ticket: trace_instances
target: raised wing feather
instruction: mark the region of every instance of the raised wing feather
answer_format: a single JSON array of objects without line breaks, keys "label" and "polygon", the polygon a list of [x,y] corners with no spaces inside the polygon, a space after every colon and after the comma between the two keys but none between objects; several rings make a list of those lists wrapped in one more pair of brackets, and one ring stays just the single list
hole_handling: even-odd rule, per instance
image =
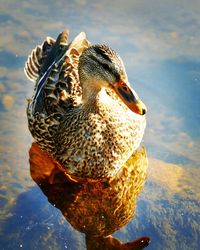
[{"label": "raised wing feather", "polygon": [[34,95],[30,105],[30,113],[33,115],[37,113],[42,113],[46,115],[49,115],[56,112],[62,112],[66,107],[79,104],[82,96],[82,91],[79,80],[78,71],[78,65],[79,57],[82,53],[84,49],[88,48],[90,44],[86,37],[84,32],[82,32],[77,36],[74,39],[69,45],[67,44],[68,30],[60,34],[56,40],[48,37],[43,43],[43,44],[36,47],[28,58],[25,68],[25,73],[30,80],[36,82]]},{"label": "raised wing feather", "polygon": [[55,43],[55,40],[53,38],[49,37],[47,37],[41,45],[36,46],[36,48],[32,50],[31,54],[29,55],[26,63],[25,64],[24,70],[25,74],[30,81],[36,82],[39,77],[41,73],[41,69],[47,55],[51,49],[53,44]]}]

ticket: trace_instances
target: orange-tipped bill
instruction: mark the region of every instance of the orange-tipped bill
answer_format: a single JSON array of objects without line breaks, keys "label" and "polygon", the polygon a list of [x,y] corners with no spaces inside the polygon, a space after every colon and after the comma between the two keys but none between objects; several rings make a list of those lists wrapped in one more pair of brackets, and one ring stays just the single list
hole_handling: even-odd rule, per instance
[{"label": "orange-tipped bill", "polygon": [[114,89],[117,94],[121,99],[129,108],[131,110],[137,114],[143,115],[146,113],[147,109],[144,103],[138,98],[136,93],[133,93],[135,92],[123,82],[120,81],[120,82],[115,83],[114,88]]}]

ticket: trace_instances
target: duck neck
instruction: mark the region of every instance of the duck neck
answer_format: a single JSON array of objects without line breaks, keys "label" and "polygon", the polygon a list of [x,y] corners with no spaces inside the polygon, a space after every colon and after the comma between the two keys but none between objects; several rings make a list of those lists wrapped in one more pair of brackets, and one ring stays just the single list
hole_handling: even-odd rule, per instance
[{"label": "duck neck", "polygon": [[[83,94],[82,99],[83,97],[83,102],[88,103],[86,102],[91,102],[92,100],[92,102],[97,99],[98,94],[101,90],[101,88],[95,87],[96,88],[90,87],[86,87],[84,88],[83,86]],[[88,84],[88,86],[92,86],[90,85]]]},{"label": "duck neck", "polygon": [[102,89],[102,86],[99,84],[98,84],[95,82],[88,79],[85,80],[87,81],[81,82],[82,88],[82,98],[83,104],[87,107],[94,108],[98,105],[97,104],[99,98],[99,95]]},{"label": "duck neck", "polygon": [[105,98],[106,93],[105,88],[101,88],[97,89],[92,89],[87,91],[83,91],[83,103],[84,109],[93,113],[99,113],[103,112],[105,104],[106,106],[107,104],[107,98]]}]

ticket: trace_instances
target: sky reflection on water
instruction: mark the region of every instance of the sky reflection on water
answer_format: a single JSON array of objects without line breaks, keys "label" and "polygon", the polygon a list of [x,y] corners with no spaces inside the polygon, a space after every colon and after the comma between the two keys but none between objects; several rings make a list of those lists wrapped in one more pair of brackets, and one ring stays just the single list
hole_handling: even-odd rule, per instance
[{"label": "sky reflection on water", "polygon": [[[157,0],[145,1],[89,1],[85,0],[65,1],[45,1],[31,0],[27,1],[5,0],[1,1],[0,23],[0,93],[1,101],[0,106],[1,132],[0,136],[1,168],[0,184],[1,188],[1,217],[0,244],[5,249],[19,249],[21,244],[28,245],[39,237],[44,232],[45,238],[39,239],[38,244],[46,243],[46,249],[61,249],[65,244],[72,249],[84,249],[83,236],[77,232],[63,220],[62,215],[47,202],[33,182],[29,174],[28,153],[32,140],[27,128],[25,109],[26,105],[26,98],[31,96],[33,87],[26,79],[23,72],[23,67],[27,56],[36,45],[41,43],[47,35],[56,37],[60,31],[69,28],[71,39],[81,31],[85,31],[91,43],[106,43],[119,52],[124,61],[131,84],[148,107],[147,126],[144,142],[147,148],[149,159],[149,177],[144,189],[138,200],[136,217],[123,229],[115,233],[118,238],[126,242],[143,235],[148,235],[153,239],[149,249],[197,249],[200,241],[200,231],[198,221],[200,221],[199,200],[199,187],[198,182],[200,175],[199,165],[200,161],[200,114],[199,110],[200,82],[200,18],[199,14],[200,2],[196,0],[176,2],[169,0],[167,4]],[[48,238],[55,238],[54,245],[48,245]],[[27,233],[27,227],[31,228],[31,240]]]}]

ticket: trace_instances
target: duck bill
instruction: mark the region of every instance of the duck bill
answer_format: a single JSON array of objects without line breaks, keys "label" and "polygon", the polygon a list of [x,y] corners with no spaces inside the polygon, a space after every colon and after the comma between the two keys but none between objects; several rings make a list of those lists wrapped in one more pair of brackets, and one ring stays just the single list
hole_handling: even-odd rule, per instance
[{"label": "duck bill", "polygon": [[115,91],[120,98],[126,105],[129,109],[135,113],[140,115],[144,115],[146,113],[147,109],[144,103],[139,99],[137,95],[128,85],[123,82],[117,82],[119,83],[115,83],[114,88]]}]

